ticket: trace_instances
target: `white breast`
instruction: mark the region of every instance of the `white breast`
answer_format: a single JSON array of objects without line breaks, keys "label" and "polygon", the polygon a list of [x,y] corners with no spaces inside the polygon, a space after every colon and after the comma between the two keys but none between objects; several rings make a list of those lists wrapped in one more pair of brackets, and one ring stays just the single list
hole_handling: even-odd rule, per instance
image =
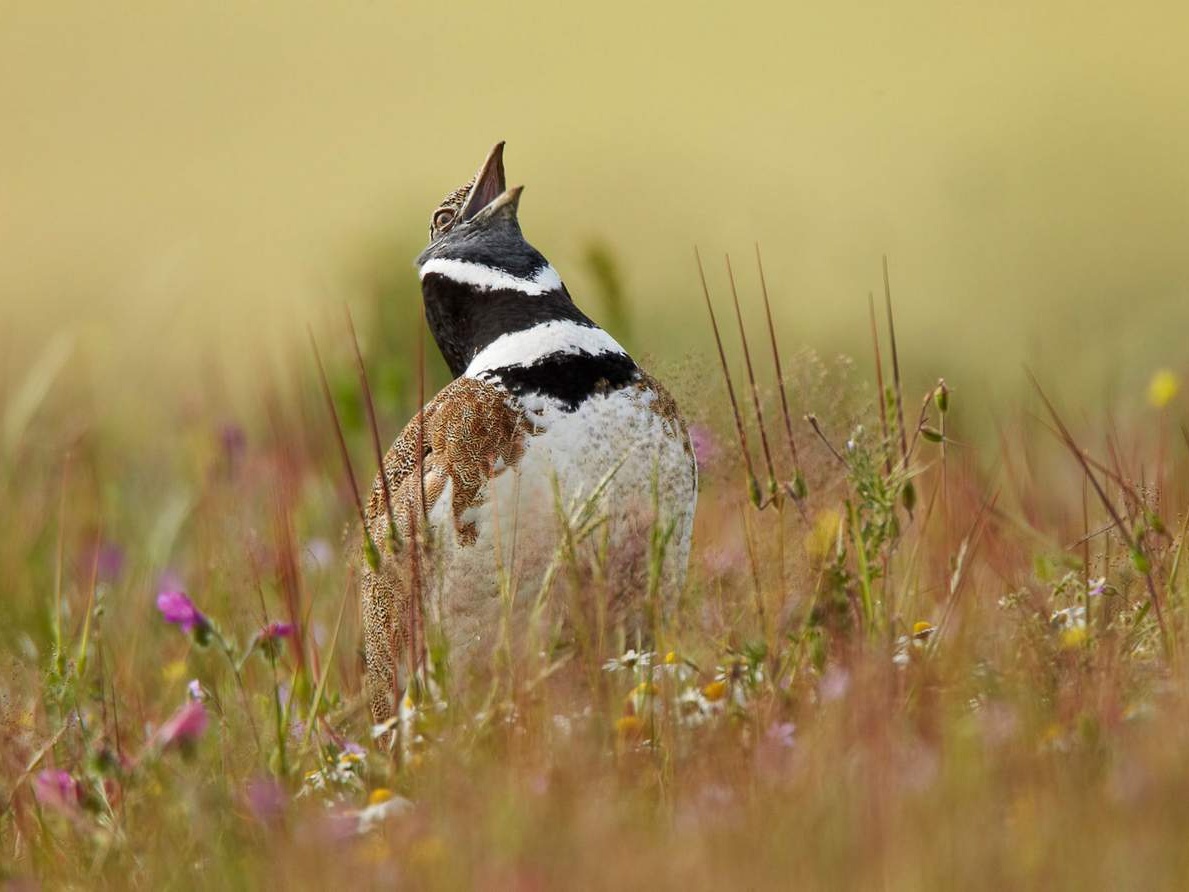
[{"label": "white breast", "polygon": [[499,596],[501,575],[515,582],[517,613],[523,616],[540,591],[542,579],[558,556],[560,508],[572,521],[580,514],[605,520],[597,532],[614,573],[622,569],[624,581],[647,562],[652,525],[675,526],[664,560],[665,589],[673,594],[683,582],[696,499],[696,470],[682,429],[649,407],[656,394],[632,386],[585,401],[575,412],[563,412],[552,400],[541,398],[522,401],[538,433],[528,439],[523,459],[488,482],[482,503],[472,511],[478,533],[477,542],[465,546],[457,541],[449,508],[450,486],[431,511],[430,521],[439,531],[438,573],[432,605],[447,634],[454,657],[469,660],[482,653],[499,627],[503,612]]}]

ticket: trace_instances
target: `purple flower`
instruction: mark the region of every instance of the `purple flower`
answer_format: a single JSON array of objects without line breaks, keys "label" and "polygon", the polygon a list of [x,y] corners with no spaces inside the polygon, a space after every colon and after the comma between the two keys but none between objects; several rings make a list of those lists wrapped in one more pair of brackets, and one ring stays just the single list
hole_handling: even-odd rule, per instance
[{"label": "purple flower", "polygon": [[74,813],[80,804],[80,789],[78,783],[68,772],[61,770],[44,770],[37,775],[34,782],[34,793],[37,800],[44,806],[66,813]]},{"label": "purple flower", "polygon": [[185,748],[192,747],[200,739],[208,724],[208,715],[202,701],[190,701],[175,712],[161,727],[157,733],[158,740],[163,749],[175,746]]},{"label": "purple flower", "polygon": [[190,599],[182,591],[166,591],[158,594],[156,604],[166,622],[177,625],[186,633],[207,628],[209,623],[205,616],[198,610]]},{"label": "purple flower", "polygon": [[206,701],[207,695],[198,679],[192,679],[187,686],[188,697],[193,701]]},{"label": "purple flower", "polygon": [[824,671],[819,684],[819,696],[823,702],[832,702],[842,699],[846,694],[850,685],[850,676],[846,669],[832,664]]},{"label": "purple flower", "polygon": [[705,425],[696,423],[689,426],[688,431],[689,439],[699,466],[708,466],[716,460],[720,453],[720,448],[712,431]]},{"label": "purple flower", "polygon": [[287,623],[274,621],[269,623],[258,631],[251,644],[252,648],[258,647],[268,658],[274,660],[279,657],[281,650],[281,640],[292,637],[294,633],[294,625]]},{"label": "purple flower", "polygon": [[280,622],[272,622],[267,625],[259,632],[258,637],[261,641],[273,641],[284,638],[288,638],[293,634],[294,628],[292,624]]},{"label": "purple flower", "polygon": [[125,560],[124,551],[116,544],[96,539],[84,553],[82,559],[82,568],[85,575],[89,576],[94,569],[97,582],[111,584],[117,581],[122,571]]},{"label": "purple flower", "polygon": [[348,741],[342,747],[342,752],[360,757],[366,756],[366,750],[358,744],[354,742]]},{"label": "purple flower", "polygon": [[248,782],[245,789],[245,799],[252,814],[260,823],[269,824],[276,822],[283,814],[287,801],[286,793],[282,786],[273,778],[257,778]]},{"label": "purple flower", "polygon": [[784,748],[790,748],[794,746],[795,738],[795,725],[790,722],[781,722],[770,725],[765,734],[765,739],[772,744]]}]

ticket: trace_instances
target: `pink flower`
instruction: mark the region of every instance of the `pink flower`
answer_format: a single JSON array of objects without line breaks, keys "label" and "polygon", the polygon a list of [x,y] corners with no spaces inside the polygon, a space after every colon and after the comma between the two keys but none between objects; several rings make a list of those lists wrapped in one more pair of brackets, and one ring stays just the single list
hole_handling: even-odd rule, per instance
[{"label": "pink flower", "polygon": [[113,584],[119,577],[125,562],[125,554],[119,546],[113,543],[97,539],[88,546],[84,552],[80,562],[82,574],[87,579],[94,570],[97,582]]},{"label": "pink flower", "polygon": [[158,741],[163,748],[174,746],[185,748],[193,747],[205,732],[209,719],[205,707],[201,701],[190,701],[175,712],[160,728],[157,733]]},{"label": "pink flower", "polygon": [[287,623],[274,621],[263,627],[256,635],[251,645],[252,648],[259,647],[263,653],[271,659],[275,659],[280,656],[281,648],[281,641],[292,636],[294,632],[294,625]]},{"label": "pink flower", "polygon": [[284,788],[273,778],[257,778],[248,782],[245,789],[245,799],[250,811],[259,822],[266,824],[271,824],[278,820],[283,813],[287,802],[287,798]]},{"label": "pink flower", "polygon": [[189,633],[195,630],[201,631],[210,627],[207,619],[184,593],[179,591],[165,591],[158,594],[156,602],[157,607],[165,621],[179,626],[183,632]]},{"label": "pink flower", "polygon": [[34,793],[37,800],[44,806],[66,813],[73,813],[80,804],[80,789],[78,783],[68,772],[61,770],[44,770],[37,775],[34,782]]},{"label": "pink flower", "polygon": [[293,634],[294,628],[292,624],[280,622],[271,622],[261,630],[258,636],[261,641],[272,641],[283,638],[288,638]]}]

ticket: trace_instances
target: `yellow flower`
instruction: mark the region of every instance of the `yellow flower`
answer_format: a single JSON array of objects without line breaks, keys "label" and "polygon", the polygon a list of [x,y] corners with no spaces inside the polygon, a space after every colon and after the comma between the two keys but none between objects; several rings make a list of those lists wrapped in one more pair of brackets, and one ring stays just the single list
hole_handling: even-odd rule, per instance
[{"label": "yellow flower", "polygon": [[1061,631],[1060,640],[1061,648],[1067,650],[1075,649],[1081,646],[1088,638],[1088,632],[1085,626],[1072,626]]},{"label": "yellow flower", "polygon": [[836,509],[825,509],[817,514],[814,520],[812,529],[806,535],[804,539],[804,547],[807,554],[811,559],[819,561],[824,560],[835,546],[842,517]]},{"label": "yellow flower", "polygon": [[376,805],[381,804],[389,800],[393,797],[392,791],[386,788],[376,788],[369,794],[368,801],[368,805]]},{"label": "yellow flower", "polygon": [[914,623],[912,630],[912,637],[915,639],[923,639],[928,637],[935,631],[935,627],[931,622],[922,620]]},{"label": "yellow flower", "polygon": [[1148,386],[1148,400],[1151,405],[1157,408],[1164,408],[1178,395],[1180,384],[1179,378],[1171,371],[1167,369],[1161,369],[1154,374]]},{"label": "yellow flower", "polygon": [[664,663],[670,665],[674,664],[678,662],[678,656],[675,651],[670,651],[665,654]]},{"label": "yellow flower", "polygon": [[184,677],[187,671],[187,664],[185,659],[179,659],[166,664],[162,670],[163,679],[167,682],[175,682]]},{"label": "yellow flower", "polygon": [[727,692],[727,682],[723,680],[718,680],[705,685],[702,689],[703,696],[710,702],[716,702],[724,698]]},{"label": "yellow flower", "polygon": [[659,693],[659,689],[655,685],[650,682],[645,681],[636,686],[625,698],[625,710],[629,712],[635,712],[645,709],[649,698]]},{"label": "yellow flower", "polygon": [[619,735],[623,737],[633,737],[637,735],[642,731],[644,723],[642,719],[635,715],[625,715],[617,720],[615,724],[616,730]]}]

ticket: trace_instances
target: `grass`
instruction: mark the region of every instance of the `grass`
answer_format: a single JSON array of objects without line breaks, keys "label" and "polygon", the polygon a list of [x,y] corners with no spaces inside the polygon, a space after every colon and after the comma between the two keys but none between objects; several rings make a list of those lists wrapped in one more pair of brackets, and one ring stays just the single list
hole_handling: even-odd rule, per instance
[{"label": "grass", "polygon": [[[848,359],[825,362],[806,350],[780,357],[763,295],[733,295],[739,334],[764,303],[773,367],[747,355],[748,398],[701,372],[713,359],[661,369],[694,423],[703,479],[689,580],[675,611],[653,611],[652,637],[625,641],[614,629],[590,628],[576,646],[517,663],[496,647],[489,682],[478,691],[452,684],[432,629],[424,630],[437,672],[402,709],[394,753],[376,746],[362,701],[355,567],[364,557],[340,455],[364,478],[374,465],[373,421],[389,438],[417,404],[418,368],[373,319],[360,350],[342,324],[317,327],[323,357],[302,356],[290,387],[260,384],[250,424],[228,425],[218,399],[178,408],[176,426],[109,435],[101,423],[79,430],[92,407],[55,380],[67,363],[56,340],[6,395],[0,519],[0,648],[0,878],[89,887],[411,886],[432,888],[677,887],[1175,887],[1189,870],[1184,838],[1189,802],[1183,551],[1189,507],[1189,452],[1176,376],[1158,373],[1149,392],[1094,418],[1051,403],[1040,380],[987,443],[963,440],[991,414],[940,382],[916,396],[903,393],[912,359],[898,354],[888,287],[884,334],[870,306],[876,385],[862,384]],[[589,535],[599,522],[580,505],[569,534]],[[331,425],[315,369],[325,359],[325,391],[340,420]],[[762,482],[748,444],[762,443]],[[556,572],[585,578],[564,556]],[[724,372],[732,367],[715,321]],[[667,530],[652,536],[658,562]]]}]

